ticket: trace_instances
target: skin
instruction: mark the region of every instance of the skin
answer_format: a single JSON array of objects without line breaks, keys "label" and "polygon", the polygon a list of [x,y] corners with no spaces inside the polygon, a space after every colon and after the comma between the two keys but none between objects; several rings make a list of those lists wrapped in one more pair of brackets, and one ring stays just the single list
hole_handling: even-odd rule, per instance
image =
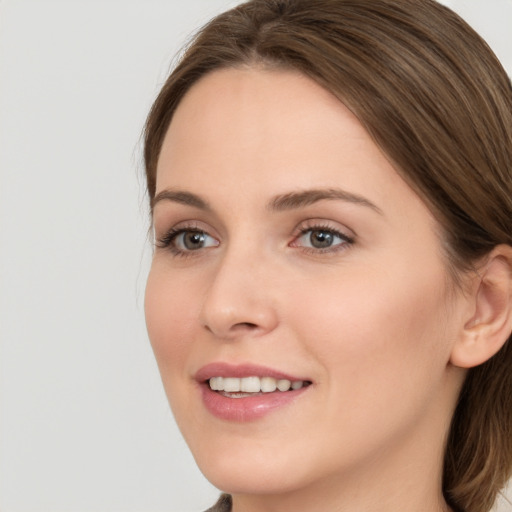
[{"label": "skin", "polygon": [[[426,206],[401,178],[349,109],[316,83],[294,72],[245,68],[212,72],[192,87],[178,107],[164,141],[157,171],[157,194],[176,190],[193,194],[209,204],[209,209],[164,197],[154,205],[155,252],[146,290],[146,316],[149,335],[173,412],[201,470],[214,485],[233,494],[235,512],[341,510],[345,511],[448,510],[441,493],[441,471],[445,437],[465,372],[449,363],[474,304],[453,286],[441,248],[439,226]],[[259,364],[310,379],[314,383],[292,403],[257,420],[241,423],[217,419],[205,409],[194,375],[203,365],[215,361]],[[275,210],[268,206],[276,196],[312,190],[340,189],[364,199],[362,203],[332,198]],[[205,232],[205,246],[188,250],[177,236],[170,248],[161,246],[171,228]],[[335,234],[331,248],[314,248],[311,236],[320,230]]]}]

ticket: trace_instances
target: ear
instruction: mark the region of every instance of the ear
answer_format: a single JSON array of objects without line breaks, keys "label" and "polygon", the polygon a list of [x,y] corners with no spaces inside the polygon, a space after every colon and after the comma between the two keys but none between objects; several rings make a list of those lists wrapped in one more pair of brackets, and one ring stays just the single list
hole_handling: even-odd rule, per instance
[{"label": "ear", "polygon": [[498,352],[510,336],[512,329],[512,247],[505,245],[499,245],[493,249],[485,259],[474,276],[469,299],[471,300],[471,311],[460,336],[454,344],[450,360],[453,365],[464,368],[469,368],[477,366],[485,362]]}]

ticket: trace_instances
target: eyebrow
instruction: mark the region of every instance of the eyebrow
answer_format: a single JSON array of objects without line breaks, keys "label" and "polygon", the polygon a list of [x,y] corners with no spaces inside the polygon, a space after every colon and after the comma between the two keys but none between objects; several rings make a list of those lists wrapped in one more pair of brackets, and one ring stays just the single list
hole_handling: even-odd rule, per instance
[{"label": "eyebrow", "polygon": [[170,189],[166,189],[158,193],[151,201],[151,209],[152,211],[157,203],[166,200],[208,211],[213,210],[208,203],[198,195],[183,191],[175,191]]},{"label": "eyebrow", "polygon": [[[339,200],[367,207],[382,215],[383,213],[381,209],[365,197],[336,188],[329,188],[327,189],[313,189],[295,192],[279,195],[271,199],[267,205],[267,209],[278,212],[302,208],[323,200]],[[174,202],[206,211],[213,211],[208,202],[199,196],[189,192],[169,189],[165,189],[157,194],[151,202],[151,210],[160,202],[165,200]]]},{"label": "eyebrow", "polygon": [[339,200],[367,207],[382,215],[383,213],[379,207],[364,197],[359,195],[336,188],[329,188],[327,189],[314,189],[289,193],[277,196],[270,201],[268,205],[269,209],[275,211],[284,211],[302,208],[323,200]]}]

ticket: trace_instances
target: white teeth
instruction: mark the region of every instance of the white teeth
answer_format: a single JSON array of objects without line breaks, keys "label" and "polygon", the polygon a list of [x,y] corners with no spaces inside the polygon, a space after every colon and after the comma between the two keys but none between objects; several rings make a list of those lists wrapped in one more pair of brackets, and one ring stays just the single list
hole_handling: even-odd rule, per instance
[{"label": "white teeth", "polygon": [[248,377],[240,379],[241,383],[241,391],[251,393],[251,392],[255,393],[260,392],[260,381],[259,377]]},{"label": "white teeth", "polygon": [[223,381],[223,390],[226,392],[239,392],[240,390],[240,379],[238,378],[224,378]]},{"label": "white teeth", "polygon": [[246,393],[269,393],[278,390],[282,392],[299,389],[304,386],[304,381],[292,381],[285,379],[277,379],[270,377],[260,377],[253,376],[244,378],[224,377],[212,377],[209,381],[210,388],[214,391],[222,391],[230,393],[235,393],[239,392]]},{"label": "white teeth", "polygon": [[277,380],[271,377],[262,377],[260,383],[261,391],[265,393],[270,392],[274,392],[277,388]]},{"label": "white teeth", "polygon": [[287,391],[290,389],[291,385],[291,381],[284,379],[277,381],[277,389],[282,392]]},{"label": "white teeth", "polygon": [[223,378],[221,377],[214,377],[209,380],[210,385],[210,388],[215,391],[219,391],[224,389],[223,384]]}]

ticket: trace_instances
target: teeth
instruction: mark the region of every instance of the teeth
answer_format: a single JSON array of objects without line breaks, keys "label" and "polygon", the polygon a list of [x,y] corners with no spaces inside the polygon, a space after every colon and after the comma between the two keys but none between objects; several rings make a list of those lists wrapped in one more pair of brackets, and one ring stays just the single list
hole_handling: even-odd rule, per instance
[{"label": "teeth", "polygon": [[241,391],[250,393],[253,392],[255,393],[260,392],[260,379],[257,377],[246,377],[248,378],[244,378],[240,379],[241,385],[240,383]]},{"label": "teeth", "polygon": [[223,384],[223,378],[221,377],[212,377],[209,382],[210,384],[210,388],[215,391],[220,391],[224,389]]},{"label": "teeth", "polygon": [[291,385],[291,381],[284,379],[277,381],[277,389],[282,392],[287,391],[290,389]]},{"label": "teeth", "polygon": [[223,381],[223,387],[225,392],[239,392],[240,390],[240,379],[238,378],[224,378]]},{"label": "teeth", "polygon": [[209,381],[210,388],[214,391],[222,391],[230,393],[260,393],[258,392],[269,393],[278,390],[282,392],[300,389],[305,385],[304,381],[292,381],[285,379],[277,379],[270,377],[260,377],[252,376],[243,378],[225,377],[212,377]]},{"label": "teeth", "polygon": [[265,393],[268,392],[274,392],[277,388],[277,380],[271,377],[262,377],[260,383],[261,391]]}]

